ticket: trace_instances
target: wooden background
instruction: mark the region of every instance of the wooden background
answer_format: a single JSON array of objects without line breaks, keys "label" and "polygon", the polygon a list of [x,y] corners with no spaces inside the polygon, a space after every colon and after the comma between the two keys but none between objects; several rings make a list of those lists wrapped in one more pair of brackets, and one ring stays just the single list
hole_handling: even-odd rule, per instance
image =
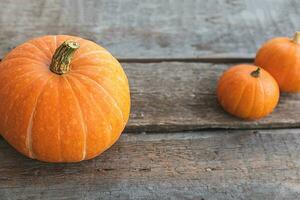
[{"label": "wooden background", "polygon": [[108,49],[121,61],[130,81],[132,100],[132,110],[129,123],[120,140],[110,149],[96,159],[75,164],[48,164],[28,159],[19,154],[2,139],[0,141],[0,200],[17,199],[194,199],[205,200],[226,199],[278,199],[300,199],[300,95],[282,94],[279,105],[273,114],[259,121],[246,122],[230,116],[223,111],[217,103],[215,93],[216,82],[220,74],[234,63],[252,62],[256,51],[266,40],[276,36],[292,36],[295,31],[300,29],[300,1],[294,0],[120,0],[0,0],[0,57],[19,44],[33,37],[48,34],[66,34],[77,35],[95,41]]}]

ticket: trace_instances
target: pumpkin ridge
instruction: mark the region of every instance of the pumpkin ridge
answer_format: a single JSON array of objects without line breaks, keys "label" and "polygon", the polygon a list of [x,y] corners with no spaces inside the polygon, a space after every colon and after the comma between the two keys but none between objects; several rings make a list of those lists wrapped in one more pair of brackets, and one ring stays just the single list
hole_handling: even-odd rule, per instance
[{"label": "pumpkin ridge", "polygon": [[[58,131],[57,129],[58,134],[56,135],[58,135],[59,145],[59,155],[60,161],[61,161],[65,160],[63,158],[62,147],[61,132],[61,112],[59,108],[59,103],[58,105],[58,109],[57,107],[58,113],[58,121],[57,119],[58,127]],[[58,103],[60,99],[59,84],[61,79],[58,79],[56,82],[56,87],[57,85],[56,91],[57,97],[58,99]]]},{"label": "pumpkin ridge", "polygon": [[[103,152],[104,151],[111,146],[112,140],[111,142],[111,137],[110,137],[113,133],[113,128],[111,121],[106,119],[103,113],[105,113],[104,112],[101,106],[99,106],[98,102],[96,100],[93,96],[94,95],[89,95],[89,97],[88,99],[92,101],[95,106],[96,110],[100,113],[101,117],[101,120],[105,121],[106,124],[109,125],[109,130],[110,130],[109,134],[107,138],[108,138],[108,142],[106,142],[104,150],[101,151],[96,154]],[[77,84],[79,84],[88,92],[89,92],[88,88],[85,83],[82,83],[82,81],[78,80],[78,78],[72,76],[68,76],[69,79],[73,79],[72,83],[73,82],[77,82]],[[79,88],[76,89],[80,90]]]},{"label": "pumpkin ridge", "polygon": [[239,97],[239,98],[235,106],[234,105],[233,113],[237,113],[236,112],[243,97],[244,93],[246,89],[249,85],[250,84],[245,84],[247,85],[244,85],[243,89],[242,89],[240,94]]},{"label": "pumpkin ridge", "polygon": [[[1,114],[3,117],[3,124],[6,125],[9,117],[8,115],[15,104],[20,97],[19,93],[11,102],[8,106],[9,107],[5,109],[7,110],[4,110]],[[34,84],[32,83],[40,78],[40,76],[38,77],[30,82],[30,83],[23,88],[21,89],[25,90],[32,84]],[[6,134],[6,132],[2,130],[1,131],[0,135],[5,136]],[[11,84],[8,84],[4,87],[7,87]],[[2,101],[5,103],[8,103],[4,101],[8,101],[6,100]],[[14,80],[15,83],[18,80]],[[2,124],[1,127],[3,128]],[[1,109],[2,111],[2,108]]]},{"label": "pumpkin ridge", "polygon": [[[27,157],[46,162],[78,162],[96,157],[112,146],[120,136],[128,120],[130,111],[130,91],[128,79],[120,63],[106,49],[95,43],[75,36],[63,35],[47,35],[31,39],[11,50],[2,61],[0,65],[1,72],[0,77],[0,96],[2,100],[0,108],[0,130],[4,139],[18,151]],[[71,51],[75,49],[79,51]]]},{"label": "pumpkin ridge", "polygon": [[[6,111],[3,111],[5,112],[1,114],[4,116],[5,116],[3,122],[3,124],[7,124],[8,118],[8,114],[13,107],[16,102],[20,96],[21,95],[16,95],[16,97],[12,100],[12,104],[8,107]],[[26,90],[30,85],[34,83],[34,81],[38,80],[40,77],[39,75],[37,78],[33,80],[27,85],[22,88],[22,90]],[[2,135],[4,135],[7,133],[3,132]],[[7,87],[11,84],[7,84],[6,87]],[[18,80],[14,80],[15,83]]]},{"label": "pumpkin ridge", "polygon": [[[116,74],[114,73],[112,68],[106,67],[93,68],[90,67],[86,69],[83,69],[79,68],[81,69],[72,70],[73,72],[77,72],[81,74],[85,72],[98,73],[100,73],[104,71],[105,70],[110,70],[106,72],[108,72],[112,74]],[[125,83],[125,82],[128,83],[126,80],[127,79],[124,79],[119,75],[117,76],[116,77],[117,80],[122,82]],[[104,77],[101,78],[104,79],[109,80],[108,78]]]},{"label": "pumpkin ridge", "polygon": [[[249,112],[246,116],[246,118],[249,118],[251,115],[253,111],[253,109],[255,105],[255,100],[256,92],[257,88],[256,90],[257,85],[257,81],[256,80],[254,85],[253,82],[251,82],[252,88],[251,92],[253,93],[252,95],[251,106],[248,107],[250,107]],[[258,78],[257,76],[256,78]],[[253,91],[254,89],[254,93]]]},{"label": "pumpkin ridge", "polygon": [[[272,51],[267,52],[267,55],[264,56],[264,59],[269,60],[273,60],[275,56],[276,58],[277,56],[272,52],[277,52],[278,51],[280,46],[276,45],[275,44],[279,43],[280,45],[280,41],[275,41],[277,42],[273,44],[266,44],[271,46],[272,45],[273,51],[271,52]],[[260,66],[260,63],[255,63],[256,65]]]},{"label": "pumpkin ridge", "polygon": [[119,112],[122,119],[121,121],[125,124],[124,119],[123,113],[116,100],[112,95],[110,95],[108,91],[100,84],[95,80],[88,76],[84,74],[80,73],[81,74],[72,74],[75,75],[80,75],[86,77],[88,81],[89,80],[91,81],[99,88],[101,88],[102,92],[103,90],[105,94],[114,102],[113,104],[117,109]]},{"label": "pumpkin ridge", "polygon": [[[272,60],[275,62],[275,61],[279,63],[281,63],[281,56],[278,56],[277,52],[281,50],[279,49],[286,48],[286,51],[289,51],[291,47],[286,45],[285,46],[281,45],[276,45],[278,44],[276,43],[281,44],[281,43],[280,39],[279,41],[275,41],[277,42],[273,44],[269,44],[272,49],[273,47],[273,51],[271,51],[267,52],[267,56],[264,56],[264,60],[266,60],[268,63],[271,59]],[[265,62],[265,61],[262,62],[264,63],[259,63],[255,62],[256,65],[260,66],[265,69],[263,66],[264,66]],[[282,80],[278,80],[279,83]],[[269,70],[267,69],[266,69],[267,71]],[[282,79],[281,76],[280,79]]]},{"label": "pumpkin ridge", "polygon": [[81,125],[83,130],[84,136],[84,143],[83,152],[83,156],[82,160],[84,160],[86,156],[86,152],[87,144],[86,146],[87,140],[87,128],[85,122],[84,124],[84,120],[81,106],[77,97],[73,89],[73,88],[69,82],[68,78],[63,76],[63,77],[65,80],[67,84],[71,90],[73,97],[76,103],[77,107],[79,111],[79,115],[81,120]]},{"label": "pumpkin ridge", "polygon": [[[218,93],[223,93],[223,90],[226,89],[226,85],[231,82],[234,81],[235,77],[233,76],[229,76],[225,77],[222,77],[222,80],[219,80],[219,83],[221,83],[221,82],[225,84],[220,85],[217,87],[218,91]],[[223,101],[223,97],[222,95],[218,97],[220,102],[221,102],[222,105]],[[234,72],[234,74],[238,73],[239,72]]]},{"label": "pumpkin ridge", "polygon": [[27,75],[33,73],[37,72],[33,70],[33,71],[26,72],[18,76],[14,77],[14,79],[13,79],[8,82],[6,83],[8,84],[2,85],[0,86],[0,90],[1,90],[7,87],[11,84],[15,82],[16,81],[17,81],[21,78],[22,78]]},{"label": "pumpkin ridge", "polygon": [[53,39],[55,48],[57,48],[57,36],[55,35],[53,35]]},{"label": "pumpkin ridge", "polygon": [[[93,63],[86,64],[82,64],[79,66],[77,66],[77,69],[86,69],[83,67],[90,66],[99,66],[95,68],[99,68],[106,67],[109,66],[106,64],[110,64],[117,67],[118,65],[116,62],[111,60],[111,61],[107,59],[103,59],[102,58],[101,63],[91,64]],[[102,65],[105,64],[107,65],[101,66],[98,65]],[[113,67],[108,67],[111,68]]]},{"label": "pumpkin ridge", "polygon": [[39,41],[37,42],[41,44],[42,47],[43,45],[43,48],[47,49],[48,53],[49,53],[48,58],[50,62],[51,60],[51,55],[53,54],[52,50],[51,50],[46,42],[41,38],[40,38],[36,41]]},{"label": "pumpkin ridge", "polygon": [[[46,64],[40,60],[32,59],[34,58],[29,58],[25,56],[10,56],[12,57],[5,58],[0,62],[3,62],[10,61],[14,59],[27,59],[28,60],[38,62],[35,64],[39,64],[47,66],[46,65]],[[1,66],[0,68],[1,70]]]},{"label": "pumpkin ridge", "polygon": [[[280,83],[285,83],[286,78],[290,76],[288,76],[290,71],[287,67],[284,68],[286,68],[283,76],[280,81]],[[288,52],[291,52],[292,45],[291,47],[290,45]],[[292,62],[292,59],[288,60],[289,62],[288,63]],[[297,49],[293,48],[294,51]],[[289,66],[289,65],[290,64],[286,65]]]},{"label": "pumpkin ridge", "polygon": [[[103,60],[102,59],[100,63],[94,63],[96,64],[91,63],[78,65],[76,63],[72,63],[75,68],[76,69],[72,68],[75,70],[80,69],[84,69],[84,70],[88,68],[86,67],[91,67],[97,69],[104,68],[108,68],[112,70],[115,70],[113,69],[119,67],[119,64],[113,61],[110,61],[107,59]],[[114,67],[109,66],[109,65],[113,65]]]},{"label": "pumpkin ridge", "polygon": [[[124,83],[128,83],[124,78],[123,80],[119,74],[118,76],[114,76],[110,78],[108,78],[105,76],[101,77],[101,80],[105,80],[110,83],[112,84],[117,87],[119,87],[115,85],[117,85],[119,84],[115,82],[117,81],[112,81],[112,79],[117,80],[120,82]],[[86,76],[89,76],[91,78],[88,73],[87,75],[86,72],[90,72],[94,73],[93,72],[92,70],[81,70],[79,71],[78,69],[77,74],[78,74]],[[119,90],[119,93],[122,93],[122,95],[124,94],[125,96],[126,91],[122,90]],[[113,74],[111,75],[116,75],[114,74]]]},{"label": "pumpkin ridge", "polygon": [[90,51],[86,53],[81,54],[73,59],[72,60],[73,64],[74,63],[79,60],[84,58],[90,55],[103,53],[110,55],[111,55],[110,53],[105,50],[93,50],[95,51]]},{"label": "pumpkin ridge", "polygon": [[48,60],[49,59],[48,55],[44,54],[46,53],[44,52],[38,47],[34,44],[29,41],[30,42],[28,42],[25,44],[29,44],[36,49],[41,52],[42,52],[42,53],[45,57],[44,56],[45,60]]},{"label": "pumpkin ridge", "polygon": [[[265,89],[261,80],[259,78],[258,80],[260,84],[261,88],[261,89],[263,93],[262,98],[263,96],[263,102],[265,98]],[[262,106],[262,113],[264,113],[265,106],[266,105],[262,104],[263,108]],[[262,114],[258,115],[258,116],[262,116],[260,115]]]},{"label": "pumpkin ridge", "polygon": [[27,129],[27,133],[25,141],[26,142],[26,146],[29,152],[29,157],[34,158],[35,158],[35,156],[32,147],[32,131],[34,116],[36,112],[38,102],[39,98],[40,97],[42,93],[44,88],[53,76],[51,76],[51,77],[47,79],[41,88],[39,93],[34,104],[34,106],[31,114],[29,120]]},{"label": "pumpkin ridge", "polygon": [[[22,67],[24,70],[24,67],[29,67],[29,69],[27,70],[31,70],[30,72],[36,71],[34,72],[41,71],[42,71],[43,68],[33,67],[34,65],[38,65],[36,66],[40,65],[36,63],[31,63],[25,64],[22,63],[8,67],[3,68],[5,69],[1,69],[1,65],[0,68],[2,74],[8,73],[6,72],[9,70],[15,70],[15,68]],[[24,72],[21,74],[19,75],[22,75],[30,71],[24,71],[26,72]],[[4,65],[4,60],[2,64]],[[44,71],[46,72],[47,70],[45,69]],[[13,78],[15,78],[14,76]]]},{"label": "pumpkin ridge", "polygon": [[[225,82],[223,83],[231,81],[234,79],[234,75],[235,75],[240,72],[236,71],[238,70],[234,71],[232,76],[227,76],[225,73],[223,78],[222,76],[221,79],[217,82],[220,82],[218,84],[221,82]],[[225,87],[226,84],[224,84],[218,87],[219,92],[222,92],[224,87]]]}]

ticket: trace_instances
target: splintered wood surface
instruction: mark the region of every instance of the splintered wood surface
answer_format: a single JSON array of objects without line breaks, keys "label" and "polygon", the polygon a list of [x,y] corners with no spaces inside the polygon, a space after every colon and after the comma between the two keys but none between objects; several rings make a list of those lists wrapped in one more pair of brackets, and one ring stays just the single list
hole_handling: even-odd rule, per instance
[{"label": "splintered wood surface", "polygon": [[232,58],[241,57],[253,57],[256,50],[265,40],[275,36],[291,36],[299,28],[300,0],[295,0],[177,0],[91,0],[87,1],[81,0],[0,0],[1,9],[0,20],[0,56],[4,55],[7,50],[33,37],[46,34],[67,34],[78,35],[94,41],[106,47],[118,58],[126,59],[131,58],[163,58],[218,57]]},{"label": "splintered wood surface", "polygon": [[98,158],[76,164],[49,164],[31,160],[22,156],[9,147],[4,141],[0,141],[0,189],[1,199],[74,199],[203,199],[237,199],[254,200],[277,199],[294,200],[299,198],[300,192],[300,144],[299,129],[291,129],[289,130],[225,131],[210,131],[187,133],[161,134],[126,134],[110,149]]},{"label": "splintered wood surface", "polygon": [[292,0],[138,0],[0,0],[0,58],[14,47],[31,38],[47,34],[66,34],[75,35],[95,41],[105,47],[121,61],[130,83],[132,104],[132,109],[129,122],[119,141],[102,155],[92,160],[74,164],[50,164],[28,159],[18,153],[3,140],[0,140],[0,200],[25,199],[31,200],[40,199],[76,199],[143,199],[252,200],[291,200],[300,199],[300,94],[282,94],[276,110],[269,116],[258,121],[243,121],[229,115],[223,111],[217,102],[215,91],[218,77],[235,62],[252,62],[256,51],[266,40],[276,36],[284,36],[291,37],[295,31],[299,30],[300,0]]},{"label": "splintered wood surface", "polygon": [[245,121],[231,116],[223,110],[217,102],[216,93],[217,80],[224,70],[228,69],[232,64],[189,63],[179,62],[164,62],[162,63],[150,63],[146,64],[138,63],[124,63],[123,66],[129,78],[131,90],[132,108],[129,124],[126,131],[134,132],[182,131],[214,128],[235,129],[275,128],[292,127],[300,127],[300,94],[282,94],[278,105],[275,111],[270,115],[260,120],[254,121]]}]

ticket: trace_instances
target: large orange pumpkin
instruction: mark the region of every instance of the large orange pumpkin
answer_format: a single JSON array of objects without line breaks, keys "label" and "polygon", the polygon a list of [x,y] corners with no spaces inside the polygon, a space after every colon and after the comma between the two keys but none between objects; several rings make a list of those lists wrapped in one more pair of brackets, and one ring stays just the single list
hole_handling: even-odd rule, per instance
[{"label": "large orange pumpkin", "polygon": [[275,78],[279,85],[281,91],[286,92],[300,92],[300,32],[297,32],[294,37],[294,39],[286,38],[285,37],[272,39],[264,44],[257,53],[255,60],[255,64],[265,69]]},{"label": "large orange pumpkin", "polygon": [[241,64],[243,65],[238,65],[231,68],[224,73],[219,80],[217,88],[217,94],[219,102],[224,109],[226,111],[233,115],[244,119],[248,119],[252,120],[261,118],[271,113],[276,106],[278,102],[279,98],[279,90],[278,85],[272,76],[266,71],[255,66],[251,65]]},{"label": "large orange pumpkin", "polygon": [[45,36],[31,40],[19,46],[6,55],[0,64],[0,130],[4,138],[16,149],[23,154],[31,158],[51,162],[76,162],[92,158],[100,154],[116,142],[128,121],[130,108],[130,96],[127,78],[120,64],[107,50],[92,42],[78,37],[63,35]]}]

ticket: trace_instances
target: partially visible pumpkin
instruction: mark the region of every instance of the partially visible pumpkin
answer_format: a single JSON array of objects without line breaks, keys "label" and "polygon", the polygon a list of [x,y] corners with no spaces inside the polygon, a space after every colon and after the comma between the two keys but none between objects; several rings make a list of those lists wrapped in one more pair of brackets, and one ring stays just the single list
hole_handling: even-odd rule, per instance
[{"label": "partially visible pumpkin", "polygon": [[281,91],[286,92],[300,92],[300,32],[296,32],[293,39],[283,37],[281,38],[276,38],[272,39],[267,42],[261,47],[257,53],[255,60],[255,64],[260,67],[264,68],[266,70],[275,78],[279,85]]},{"label": "partially visible pumpkin", "polygon": [[76,162],[93,158],[107,149],[117,141],[128,120],[130,107],[130,98],[128,80],[120,64],[107,50],[92,42],[78,37],[64,35],[38,37],[24,43],[8,53],[0,64],[0,130],[4,138],[16,149],[23,154],[31,158],[51,162]]},{"label": "partially visible pumpkin", "polygon": [[235,66],[224,72],[224,74],[220,77],[217,88],[217,92],[218,100],[224,110],[233,115],[240,118],[253,120],[261,118],[271,113],[276,106],[278,102],[279,98],[279,90],[278,85],[274,79],[269,73],[262,69],[258,67],[251,65],[242,64]]}]

